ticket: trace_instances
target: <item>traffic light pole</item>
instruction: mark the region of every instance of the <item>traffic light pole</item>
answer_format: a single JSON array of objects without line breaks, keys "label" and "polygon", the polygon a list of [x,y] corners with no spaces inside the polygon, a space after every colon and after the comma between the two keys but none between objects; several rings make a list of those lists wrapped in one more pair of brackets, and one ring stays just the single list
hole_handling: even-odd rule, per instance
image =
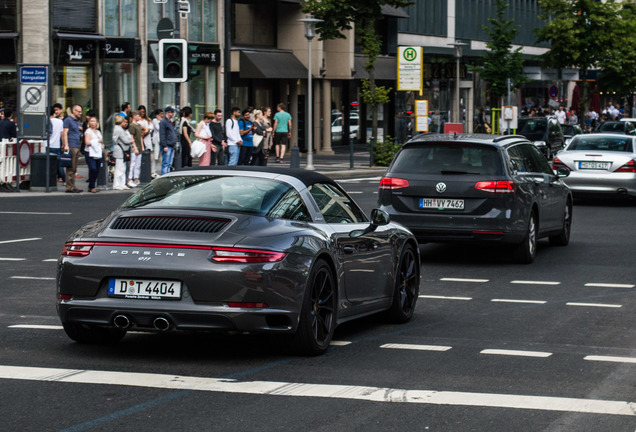
[{"label": "traffic light pole", "polygon": [[[176,170],[182,168],[182,164],[180,139],[181,131],[178,125],[180,122],[180,106],[181,82],[175,82],[175,117],[179,118],[177,125],[175,128],[176,132],[177,142],[175,146],[173,165]],[[175,20],[175,26],[174,39],[180,39],[180,31],[181,17],[177,0],[174,0]],[[182,66],[187,67],[187,63]]]}]

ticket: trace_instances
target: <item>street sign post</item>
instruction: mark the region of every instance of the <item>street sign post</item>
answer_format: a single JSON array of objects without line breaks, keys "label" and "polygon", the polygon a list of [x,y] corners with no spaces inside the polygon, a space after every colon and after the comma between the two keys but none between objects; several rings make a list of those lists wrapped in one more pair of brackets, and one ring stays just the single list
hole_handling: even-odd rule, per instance
[{"label": "street sign post", "polygon": [[20,166],[27,166],[31,157],[27,139],[47,139],[46,154],[46,191],[49,192],[49,146],[48,142],[49,136],[49,94],[50,64],[17,64],[18,86],[18,141],[21,145],[16,144],[16,165],[16,191],[20,190]]},{"label": "street sign post", "polygon": [[407,47],[403,46],[398,48],[398,91],[422,91],[422,47]]}]

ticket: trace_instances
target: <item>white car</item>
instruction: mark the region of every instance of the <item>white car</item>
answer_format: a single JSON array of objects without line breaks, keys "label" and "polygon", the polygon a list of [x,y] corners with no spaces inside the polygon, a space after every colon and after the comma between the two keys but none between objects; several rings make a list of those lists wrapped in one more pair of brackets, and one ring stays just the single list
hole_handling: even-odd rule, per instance
[{"label": "white car", "polygon": [[[331,131],[332,143],[338,143],[342,142],[342,128],[343,118],[340,116],[333,121],[331,125]],[[359,137],[359,115],[356,113],[350,113],[350,123],[349,127],[350,135],[350,139],[355,142]]]}]

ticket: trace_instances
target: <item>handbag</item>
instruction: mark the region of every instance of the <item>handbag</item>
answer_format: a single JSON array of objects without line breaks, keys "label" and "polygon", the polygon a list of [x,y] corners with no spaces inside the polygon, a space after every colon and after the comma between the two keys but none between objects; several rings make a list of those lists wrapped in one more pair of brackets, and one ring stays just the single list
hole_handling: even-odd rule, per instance
[{"label": "handbag", "polygon": [[73,158],[72,153],[70,150],[65,152],[61,152],[59,156],[59,166],[65,168],[71,168],[73,165]]},{"label": "handbag", "polygon": [[199,140],[194,140],[191,145],[191,149],[190,153],[192,158],[198,158],[202,156],[206,151],[206,144]]},{"label": "handbag", "polygon": [[122,147],[119,143],[117,144],[122,150],[123,154],[123,158],[124,162],[129,162],[130,160],[130,150],[127,151],[123,149],[123,145]]}]

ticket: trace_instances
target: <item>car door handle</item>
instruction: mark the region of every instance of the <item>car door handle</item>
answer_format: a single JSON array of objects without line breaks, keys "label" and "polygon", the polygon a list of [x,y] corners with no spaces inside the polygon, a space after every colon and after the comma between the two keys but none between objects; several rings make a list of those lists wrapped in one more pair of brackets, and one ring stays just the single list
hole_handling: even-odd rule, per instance
[{"label": "car door handle", "polygon": [[354,253],[356,249],[354,246],[350,245],[346,245],[344,246],[343,247],[343,252],[346,254],[350,254]]}]

